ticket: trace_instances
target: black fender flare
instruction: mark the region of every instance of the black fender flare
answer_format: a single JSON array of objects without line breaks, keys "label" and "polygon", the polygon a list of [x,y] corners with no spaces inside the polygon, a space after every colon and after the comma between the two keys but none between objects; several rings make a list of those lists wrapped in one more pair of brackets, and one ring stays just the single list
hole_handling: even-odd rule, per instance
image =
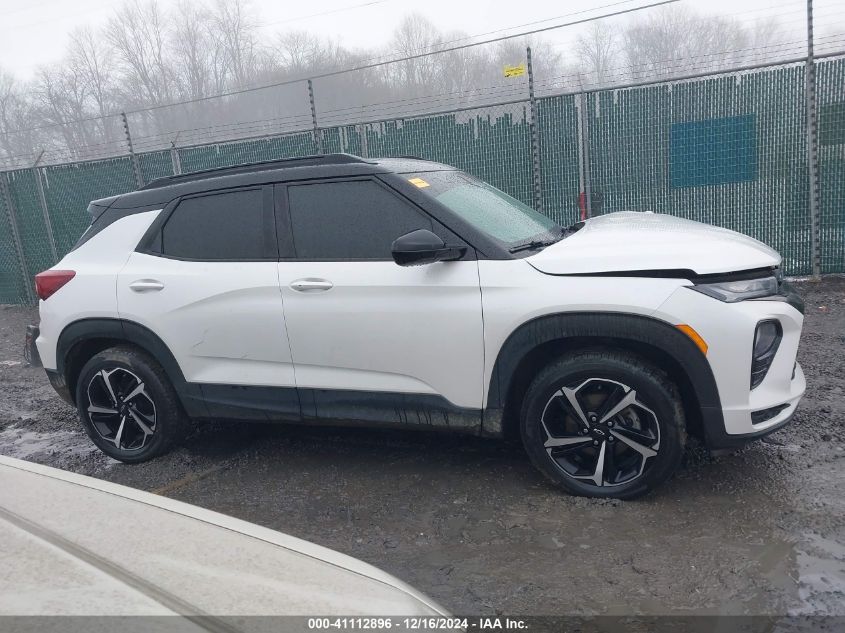
[{"label": "black fender flare", "polygon": [[110,318],[88,318],[72,322],[64,328],[58,338],[56,353],[56,372],[67,380],[66,365],[69,353],[77,344],[96,339],[107,339],[131,344],[143,350],[151,356],[161,365],[175,389],[187,414],[192,417],[207,417],[207,412],[202,393],[198,385],[187,382],[179,365],[169,348],[157,335],[144,326],[130,320]]},{"label": "black fender flare", "polygon": [[667,322],[651,317],[624,313],[602,312],[573,312],[544,315],[525,322],[511,333],[498,352],[491,375],[484,421],[484,434],[496,435],[503,433],[503,417],[508,410],[508,395],[520,365],[532,351],[548,343],[570,341],[574,346],[588,346],[595,342],[613,345],[614,341],[621,347],[638,347],[656,350],[662,355],[671,358],[680,370],[684,372],[700,410],[704,432],[709,435],[711,430],[724,431],[724,422],[718,390],[712,370],[705,356],[689,337]]}]

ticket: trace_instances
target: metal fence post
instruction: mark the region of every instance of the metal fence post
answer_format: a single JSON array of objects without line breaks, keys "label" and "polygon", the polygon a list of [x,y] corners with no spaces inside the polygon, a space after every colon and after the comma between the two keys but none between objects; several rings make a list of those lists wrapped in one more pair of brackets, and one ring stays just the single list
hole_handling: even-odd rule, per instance
[{"label": "metal fence post", "polygon": [[178,175],[182,174],[181,158],[177,147],[176,147],[175,140],[171,142],[170,156],[172,167],[173,174]]},{"label": "metal fence post", "polygon": [[133,147],[130,130],[127,117],[125,112],[121,112],[121,117],[124,129],[127,144],[137,188],[143,187],[144,183],[139,163]]},{"label": "metal fence post", "polygon": [[581,187],[580,195],[583,196],[583,205],[584,219],[592,217],[592,200],[591,181],[589,135],[588,114],[587,115],[588,100],[586,92],[581,92],[578,96],[577,110],[578,114],[578,135],[579,179]]},{"label": "metal fence post", "polygon": [[807,151],[809,186],[809,206],[810,216],[812,276],[816,279],[820,278],[821,270],[821,260],[820,243],[821,239],[819,201],[818,160],[815,65],[814,58],[813,11],[813,0],[807,0],[807,56],[805,68],[805,86],[807,129]]},{"label": "metal fence post", "polygon": [[53,231],[52,222],[49,213],[49,209],[43,181],[41,175],[41,170],[38,165],[44,153],[43,148],[30,169],[36,182],[39,200],[52,257],[52,263],[55,264],[59,259]]},{"label": "metal fence post", "polygon": [[313,128],[314,139],[318,155],[324,153],[322,138],[322,134],[318,124],[313,86],[312,80],[308,78],[307,83],[308,92]]},{"label": "metal fence post", "polygon": [[531,48],[527,47],[526,52],[529,98],[529,103],[531,118],[529,130],[530,134],[532,165],[532,175],[533,195],[534,205],[537,211],[543,213],[543,205],[540,166],[540,147],[537,103],[535,98],[534,87],[534,79]]},{"label": "metal fence post", "polygon": [[359,136],[361,152],[361,157],[365,158],[369,158],[368,146],[367,129],[364,124],[357,124],[356,126]]},{"label": "metal fence post", "polygon": [[13,200],[11,194],[8,173],[4,173],[0,175],[0,189],[7,211],[13,241],[20,268],[21,273],[24,279],[24,286],[27,298],[30,303],[35,303],[36,300],[34,292],[32,279],[30,275],[24,254],[17,221],[17,216]]}]

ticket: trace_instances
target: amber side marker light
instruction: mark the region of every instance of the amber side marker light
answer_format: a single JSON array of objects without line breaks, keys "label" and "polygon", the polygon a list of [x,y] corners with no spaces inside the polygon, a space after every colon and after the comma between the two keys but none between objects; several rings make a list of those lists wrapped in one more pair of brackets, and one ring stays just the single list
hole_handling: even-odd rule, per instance
[{"label": "amber side marker light", "polygon": [[690,326],[685,324],[681,324],[674,326],[688,336],[692,340],[705,356],[707,356],[708,346],[701,336]]}]

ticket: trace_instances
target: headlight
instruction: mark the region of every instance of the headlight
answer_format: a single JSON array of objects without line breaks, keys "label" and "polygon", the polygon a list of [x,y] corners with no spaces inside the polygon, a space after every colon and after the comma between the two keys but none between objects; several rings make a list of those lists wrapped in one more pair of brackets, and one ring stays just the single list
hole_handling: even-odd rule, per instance
[{"label": "headlight", "polygon": [[778,291],[778,280],[773,276],[762,278],[728,281],[706,284],[697,284],[691,287],[692,289],[725,302],[730,303],[776,295]]}]

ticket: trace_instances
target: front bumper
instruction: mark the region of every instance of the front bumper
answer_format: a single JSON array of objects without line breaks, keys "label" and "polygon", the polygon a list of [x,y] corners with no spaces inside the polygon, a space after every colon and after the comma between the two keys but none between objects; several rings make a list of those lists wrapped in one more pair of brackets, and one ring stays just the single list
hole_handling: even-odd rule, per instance
[{"label": "front bumper", "polygon": [[[719,396],[720,410],[702,410],[703,431],[707,444],[712,448],[729,448],[739,446],[783,427],[791,419],[806,388],[805,376],[796,360],[803,319],[801,300],[791,293],[769,299],[726,303],[687,288],[683,287],[676,290],[654,315],[676,324],[687,324],[694,328],[708,345],[707,358],[713,373]],[[757,387],[750,389],[750,378],[754,334],[758,323],[765,320],[777,320],[782,327],[782,340],[765,377]]]},{"label": "front bumper", "polygon": [[[761,438],[781,429],[790,423],[795,413],[806,386],[805,378],[801,366],[796,363],[795,368],[795,376],[792,382],[792,397],[779,404],[763,409],[747,412],[743,410],[731,412],[733,416],[740,418],[742,424],[746,425],[746,417],[750,417],[752,430],[748,432],[731,434],[727,433],[725,424],[717,424],[705,425],[704,432],[707,446],[712,449],[723,449],[738,448],[754,440]],[[768,417],[758,423],[754,423],[754,414],[768,411],[776,411],[775,415]],[[723,410],[723,415],[729,413]],[[736,426],[736,419],[732,424]]]},{"label": "front bumper", "polygon": [[705,429],[705,440],[707,447],[712,450],[733,449],[740,448],[753,441],[769,435],[785,427],[791,422],[797,407],[797,405],[790,407],[789,412],[786,416],[775,424],[767,427],[763,430],[745,434],[730,435],[724,432],[724,428],[719,426],[713,426]]}]

